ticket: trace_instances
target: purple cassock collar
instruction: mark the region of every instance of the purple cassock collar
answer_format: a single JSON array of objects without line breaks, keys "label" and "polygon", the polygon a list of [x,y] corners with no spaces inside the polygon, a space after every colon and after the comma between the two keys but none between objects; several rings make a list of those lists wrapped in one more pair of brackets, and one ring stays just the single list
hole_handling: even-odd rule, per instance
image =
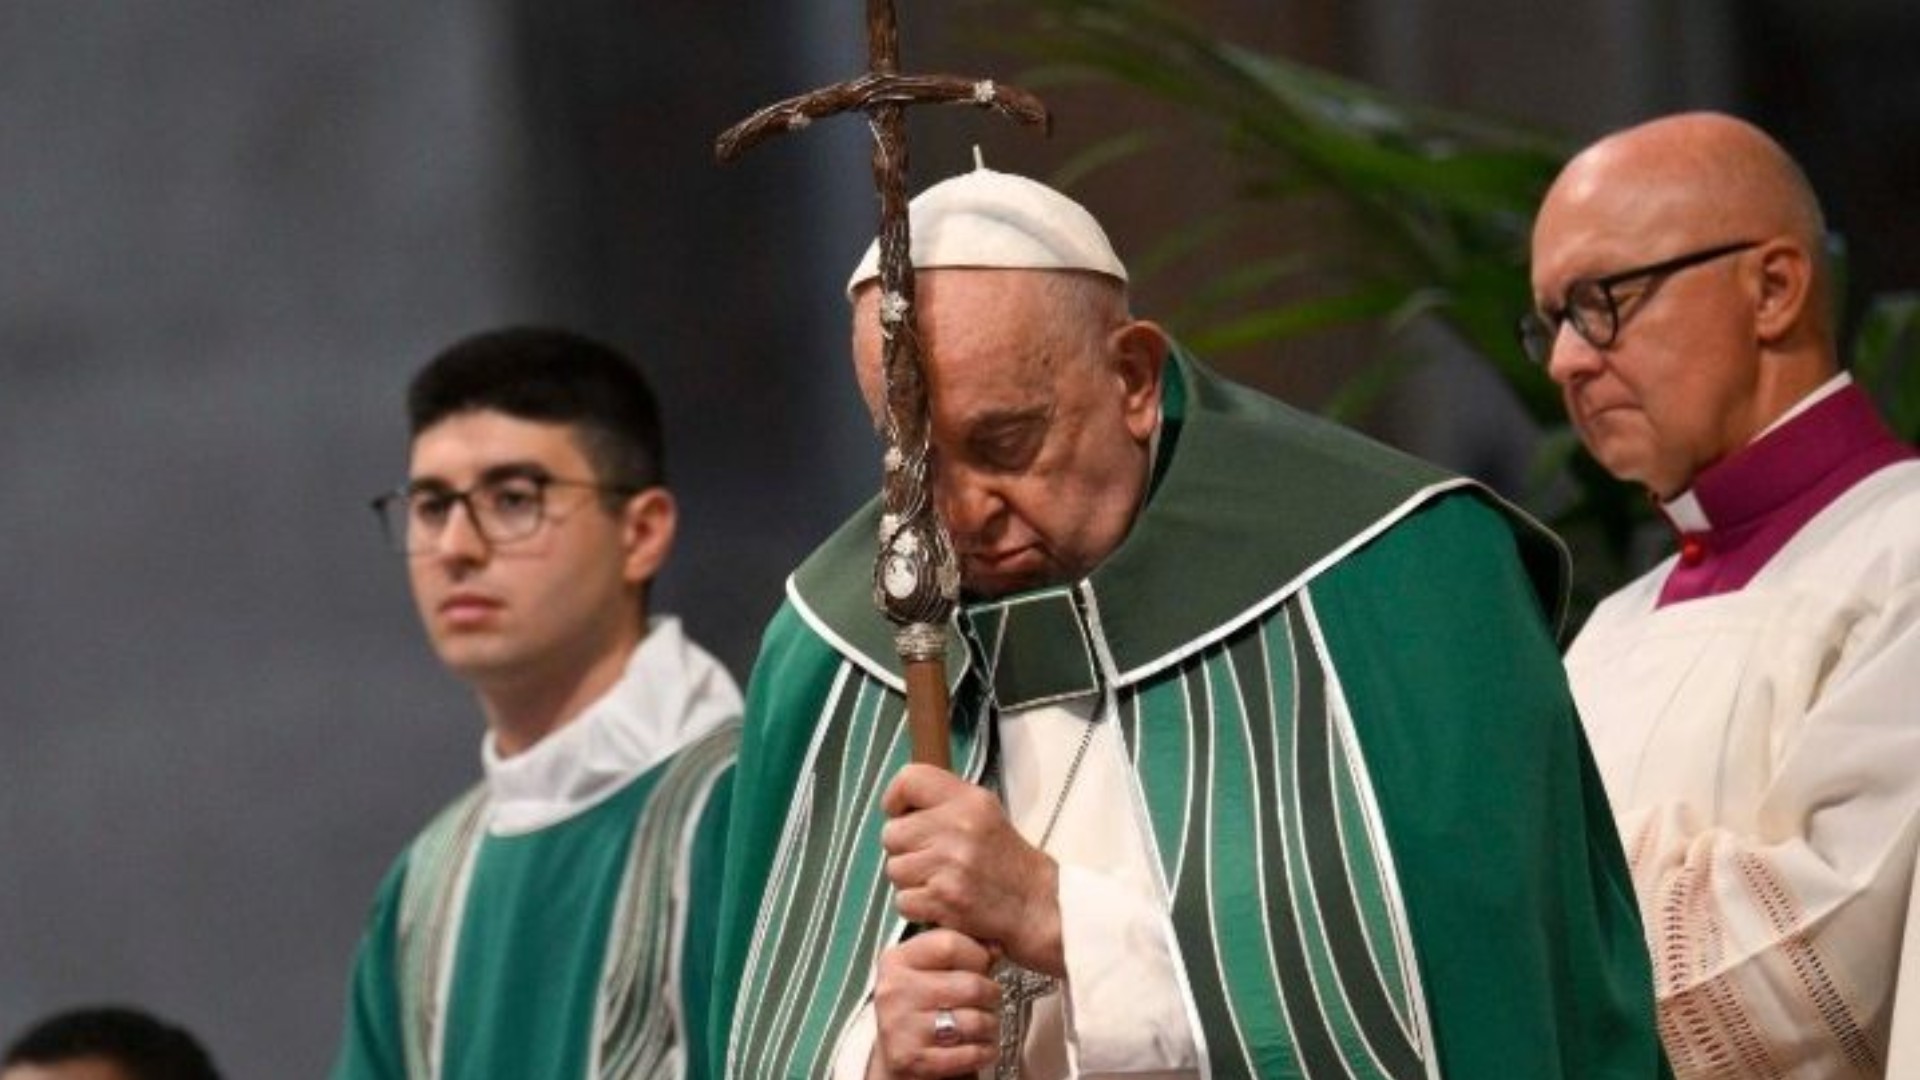
[{"label": "purple cassock collar", "polygon": [[1679,558],[1663,585],[1656,607],[1732,592],[1742,589],[1805,524],[1855,484],[1881,468],[1916,456],[1915,450],[1892,435],[1864,392],[1843,374],[1814,394],[1818,398],[1736,453],[1699,473],[1692,488],[1660,508],[1679,538]]}]

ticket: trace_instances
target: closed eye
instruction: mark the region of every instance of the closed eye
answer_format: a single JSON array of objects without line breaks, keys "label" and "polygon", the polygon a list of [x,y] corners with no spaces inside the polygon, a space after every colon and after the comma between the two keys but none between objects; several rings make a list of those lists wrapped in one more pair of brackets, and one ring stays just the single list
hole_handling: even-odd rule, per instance
[{"label": "closed eye", "polygon": [[1018,472],[1030,466],[1045,441],[1051,409],[1040,408],[991,416],[975,426],[968,436],[967,445],[970,454],[982,467],[1001,472]]}]

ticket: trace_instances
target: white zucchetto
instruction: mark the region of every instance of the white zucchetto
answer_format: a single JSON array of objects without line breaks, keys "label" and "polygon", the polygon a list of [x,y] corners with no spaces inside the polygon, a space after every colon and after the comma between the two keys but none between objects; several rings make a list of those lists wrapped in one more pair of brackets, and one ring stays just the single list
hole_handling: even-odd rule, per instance
[{"label": "white zucchetto", "polygon": [[[980,167],[929,187],[910,202],[911,261],[916,269],[969,268],[1072,270],[1100,273],[1126,283],[1128,274],[1098,222],[1084,207],[1046,185],[1022,176]],[[878,240],[870,245],[847,283],[847,295],[878,275]]]}]

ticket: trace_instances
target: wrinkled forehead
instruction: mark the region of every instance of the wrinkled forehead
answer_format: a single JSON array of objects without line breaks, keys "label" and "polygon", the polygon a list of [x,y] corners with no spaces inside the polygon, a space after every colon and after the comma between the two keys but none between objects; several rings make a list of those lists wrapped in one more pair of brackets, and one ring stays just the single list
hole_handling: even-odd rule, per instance
[{"label": "wrinkled forehead", "polygon": [[[941,268],[918,271],[913,308],[909,313],[924,359],[936,353],[971,352],[991,342],[1017,341],[1053,331],[1056,320],[1045,316],[1051,309],[1052,279],[1060,275],[1051,271],[1008,269]],[[865,284],[856,291],[852,313],[852,332],[862,363],[879,356],[884,343],[880,313],[882,297],[877,285]]]},{"label": "wrinkled forehead", "polygon": [[[1074,287],[1062,272],[1026,270],[982,270],[949,268],[921,272],[917,279],[916,338],[931,398],[949,402],[961,398],[973,403],[1024,401],[1039,393],[1081,347],[1081,330],[1097,324],[1060,297],[1060,289]],[[856,294],[853,309],[854,354],[861,391],[872,411],[881,404],[884,340],[878,322],[878,290],[868,285]]]}]

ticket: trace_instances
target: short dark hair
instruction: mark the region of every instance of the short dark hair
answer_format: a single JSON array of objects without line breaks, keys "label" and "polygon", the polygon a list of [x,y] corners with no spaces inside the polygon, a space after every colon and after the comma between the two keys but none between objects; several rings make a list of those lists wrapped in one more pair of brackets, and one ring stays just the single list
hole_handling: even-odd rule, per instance
[{"label": "short dark hair", "polygon": [[664,448],[659,411],[653,390],[635,362],[611,346],[567,330],[535,326],[514,326],[483,332],[458,341],[435,356],[413,377],[407,399],[410,433],[413,438],[452,415],[473,410],[492,410],[527,421],[566,424],[576,427],[585,453],[602,483],[634,492],[665,483]]},{"label": "short dark hair", "polygon": [[62,1012],[41,1020],[18,1037],[7,1050],[3,1066],[24,1064],[49,1065],[92,1058],[109,1060],[140,1080],[220,1080],[220,1075],[204,1047],[186,1029],[164,1022],[141,1010],[120,1006],[91,1006]]}]

